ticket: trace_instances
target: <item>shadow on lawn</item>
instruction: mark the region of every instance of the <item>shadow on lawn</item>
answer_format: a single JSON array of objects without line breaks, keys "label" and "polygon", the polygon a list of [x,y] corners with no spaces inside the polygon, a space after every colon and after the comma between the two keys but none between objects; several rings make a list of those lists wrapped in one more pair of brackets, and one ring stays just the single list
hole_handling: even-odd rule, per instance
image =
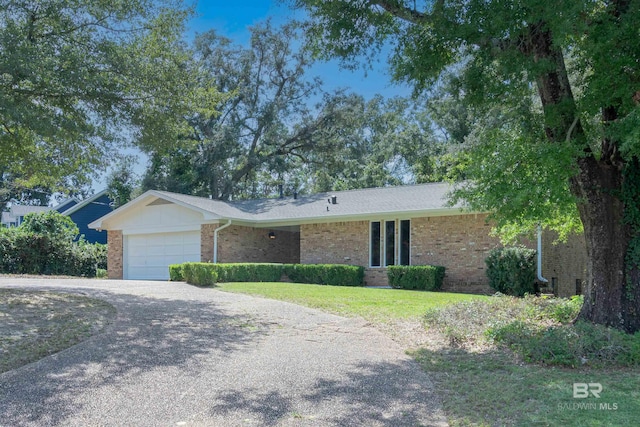
[{"label": "shadow on lawn", "polygon": [[232,316],[222,313],[215,305],[197,301],[169,301],[136,296],[67,289],[63,292],[76,292],[109,301],[119,310],[116,320],[104,332],[68,349],[37,362],[0,375],[0,425],[53,425],[64,424],[65,419],[77,411],[73,397],[85,393],[91,393],[95,387],[113,384],[119,379],[164,367],[178,367],[189,371],[189,366],[199,363],[198,359],[214,352],[229,354],[240,350],[246,345],[259,339],[266,329],[253,324],[249,316]]}]

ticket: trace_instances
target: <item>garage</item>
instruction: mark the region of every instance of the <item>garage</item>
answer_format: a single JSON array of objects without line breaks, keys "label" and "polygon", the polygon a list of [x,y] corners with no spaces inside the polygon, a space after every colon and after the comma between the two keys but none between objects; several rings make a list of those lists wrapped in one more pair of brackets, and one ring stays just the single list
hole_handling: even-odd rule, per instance
[{"label": "garage", "polygon": [[192,261],[200,261],[200,231],[185,231],[181,232],[124,235],[124,278],[135,280],[169,280],[168,265]]}]

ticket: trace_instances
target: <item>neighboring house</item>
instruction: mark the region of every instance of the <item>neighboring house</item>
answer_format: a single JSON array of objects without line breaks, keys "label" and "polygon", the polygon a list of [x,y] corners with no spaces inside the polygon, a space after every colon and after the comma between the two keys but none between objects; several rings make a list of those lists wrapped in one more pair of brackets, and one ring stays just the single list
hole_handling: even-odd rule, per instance
[{"label": "neighboring house", "polygon": [[89,227],[108,231],[109,252],[108,272],[110,278],[167,280],[169,264],[191,261],[224,262],[335,263],[365,266],[365,280],[368,285],[387,285],[386,267],[390,265],[442,265],[446,267],[445,290],[490,292],[485,273],[485,259],[491,249],[500,245],[499,240],[490,235],[491,226],[484,213],[470,213],[446,204],[446,195],[450,188],[448,184],[436,183],[419,185],[334,192],[301,197],[227,202],[160,191],[149,191],[116,210],[90,224]]},{"label": "neighboring house", "polygon": [[44,212],[48,211],[52,209],[51,207],[43,206],[39,206],[21,205],[13,204],[8,211],[2,212],[1,222],[3,227],[18,227],[24,221],[24,217],[29,213],[38,212]]},{"label": "neighboring house", "polygon": [[74,197],[73,197],[63,201],[54,207],[53,207],[57,212],[62,213],[67,210],[76,205],[79,203],[79,200]]},{"label": "neighboring house", "polygon": [[78,227],[80,235],[84,235],[85,240],[90,243],[96,243],[107,244],[107,233],[104,231],[100,231],[89,227],[89,224],[99,218],[104,216],[113,211],[112,205],[112,201],[108,195],[106,189],[70,207],[62,212],[63,215],[69,216]]},{"label": "neighboring house", "polygon": [[20,225],[27,213],[55,210],[64,215],[69,216],[78,227],[80,235],[84,235],[85,239],[90,243],[99,243],[106,244],[107,238],[106,232],[89,228],[88,224],[109,213],[113,210],[111,203],[112,201],[104,190],[82,201],[72,198],[65,200],[54,207],[19,205],[13,204],[8,212],[2,212],[2,225],[6,227],[16,227]]}]

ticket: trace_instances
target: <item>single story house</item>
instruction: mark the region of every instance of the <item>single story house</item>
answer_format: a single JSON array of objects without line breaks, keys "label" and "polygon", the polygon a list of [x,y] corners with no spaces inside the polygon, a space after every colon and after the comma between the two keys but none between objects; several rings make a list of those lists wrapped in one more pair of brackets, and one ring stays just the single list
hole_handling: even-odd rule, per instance
[{"label": "single story house", "polygon": [[108,276],[114,279],[168,279],[168,265],[187,261],[226,262],[328,263],[351,264],[365,267],[365,280],[368,285],[387,285],[386,267],[392,265],[442,265],[446,267],[445,290],[490,292],[485,273],[485,259],[491,249],[500,245],[499,239],[490,234],[491,227],[486,214],[465,212],[458,206],[448,206],[446,197],[451,185],[444,183],[428,184],[343,191],[297,197],[229,202],[154,190],[149,191],[92,223],[88,227],[108,231]]}]

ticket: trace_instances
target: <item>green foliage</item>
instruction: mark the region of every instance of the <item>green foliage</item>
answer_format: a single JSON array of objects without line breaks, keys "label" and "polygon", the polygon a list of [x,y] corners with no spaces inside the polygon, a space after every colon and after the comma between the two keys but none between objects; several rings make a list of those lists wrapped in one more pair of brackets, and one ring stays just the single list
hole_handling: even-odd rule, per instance
[{"label": "green foliage", "polygon": [[270,282],[279,281],[283,273],[283,264],[261,263],[228,263],[226,264],[215,264],[215,269],[221,282]]},{"label": "green foliage", "polygon": [[182,272],[184,279],[187,283],[199,286],[213,286],[217,283],[218,275],[215,268],[216,264],[206,263],[191,262],[182,264]]},{"label": "green foliage", "polygon": [[485,260],[487,267],[486,273],[489,280],[489,285],[497,291],[507,295],[522,296],[526,294],[533,294],[535,291],[535,262],[536,250],[519,247],[510,247],[508,248],[497,248],[493,249]]},{"label": "green foliage", "polygon": [[0,272],[5,273],[63,275],[95,277],[98,269],[107,269],[107,246],[99,244],[90,244],[83,240],[73,241],[79,230],[69,218],[54,211],[28,214],[20,227],[0,230]]},{"label": "green foliage", "polygon": [[71,218],[63,215],[53,210],[39,213],[30,213],[25,216],[23,222],[20,226],[20,230],[26,233],[45,235],[53,239],[65,241],[72,241],[77,237],[79,232],[78,228]]},{"label": "green foliage", "polygon": [[394,288],[409,289],[417,290],[434,291],[440,290],[442,286],[445,274],[445,267],[439,266],[428,266],[391,266],[387,267],[387,274],[390,286]]},{"label": "green foliage", "polygon": [[286,264],[284,267],[284,273],[292,282],[299,283],[317,284],[339,286],[363,286],[364,282],[364,268],[359,266],[332,264]]},{"label": "green foliage", "polygon": [[170,265],[169,266],[169,273],[170,281],[184,281],[183,268],[183,264],[172,264]]},{"label": "green foliage", "polygon": [[0,59],[0,152],[0,170],[20,177],[27,188],[41,185],[52,191],[65,189],[68,184],[84,183],[98,171],[102,171],[124,142],[123,128],[143,146],[175,145],[175,135],[183,126],[185,116],[200,112],[221,99],[213,92],[201,97],[192,89],[199,76],[181,39],[184,24],[192,12],[178,2],[135,0],[122,1],[64,0],[9,0],[4,2],[0,14],[0,50],[5,53]]},{"label": "green foliage", "polygon": [[179,280],[181,276],[190,284],[189,278],[195,276],[194,265],[203,267],[206,271],[214,273],[217,281],[224,282],[276,282],[281,280],[284,273],[292,281],[298,283],[318,284],[340,286],[363,286],[364,268],[356,266],[327,264],[323,265],[288,264],[262,263],[220,263],[216,264],[206,263],[186,263],[184,264],[170,266],[170,280]]}]

